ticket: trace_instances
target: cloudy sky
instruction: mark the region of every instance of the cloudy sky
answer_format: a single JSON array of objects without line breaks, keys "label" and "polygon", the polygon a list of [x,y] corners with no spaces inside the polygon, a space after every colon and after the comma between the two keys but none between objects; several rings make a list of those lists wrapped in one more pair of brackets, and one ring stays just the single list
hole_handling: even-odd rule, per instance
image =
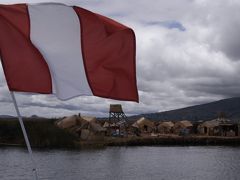
[{"label": "cloudy sky", "polygon": [[[240,0],[220,0],[216,1],[202,0],[105,0],[91,0],[87,1],[79,0],[55,0],[51,2],[58,2],[65,3],[69,5],[77,5],[90,10],[112,18],[134,29],[137,39],[137,73],[138,87],[140,98],[140,103],[123,102],[94,97],[80,97],[66,101],[60,101],[51,95],[31,95],[17,94],[17,98],[22,114],[28,116],[35,114],[40,116],[57,117],[81,112],[86,115],[108,116],[109,103],[119,103],[123,104],[124,111],[129,115],[142,113],[162,111],[194,105],[231,97],[235,97],[240,95],[240,82],[239,78],[240,68]],[[0,68],[0,114],[16,115],[12,104],[1,67]],[[1,3],[8,4],[25,2],[20,0],[0,0]],[[43,0],[27,0],[31,3],[47,2]]]}]

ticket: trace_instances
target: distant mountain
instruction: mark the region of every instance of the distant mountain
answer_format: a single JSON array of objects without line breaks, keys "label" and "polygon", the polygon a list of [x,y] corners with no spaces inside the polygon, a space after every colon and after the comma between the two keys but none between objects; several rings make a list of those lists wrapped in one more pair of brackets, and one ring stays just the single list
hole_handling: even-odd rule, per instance
[{"label": "distant mountain", "polygon": [[0,115],[0,119],[9,119],[16,118],[16,117],[8,115]]},{"label": "distant mountain", "polygon": [[[52,118],[40,117],[36,115],[33,115],[29,117],[22,116],[23,119],[26,120],[43,120],[41,121],[45,120],[54,119],[56,118]],[[18,120],[18,117],[7,115],[0,115],[0,120]]]},{"label": "distant mountain", "polygon": [[210,120],[218,117],[219,114],[225,115],[225,117],[231,119],[235,121],[240,121],[240,97],[237,97],[233,98],[225,99],[218,101],[212,102],[210,103],[193,106],[188,107],[169,111],[153,113],[145,114],[129,117],[130,120],[134,120],[139,118],[143,116],[144,117],[154,120],[171,120],[175,121],[182,120],[189,120],[193,121],[206,120]]}]

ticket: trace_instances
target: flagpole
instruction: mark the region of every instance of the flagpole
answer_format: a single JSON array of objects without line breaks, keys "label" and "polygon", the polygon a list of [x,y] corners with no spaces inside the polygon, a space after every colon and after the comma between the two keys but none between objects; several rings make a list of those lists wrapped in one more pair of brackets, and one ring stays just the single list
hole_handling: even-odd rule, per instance
[{"label": "flagpole", "polygon": [[31,146],[27,135],[25,127],[23,122],[22,117],[19,110],[16,99],[14,93],[15,92],[10,91],[11,96],[15,107],[15,109],[17,113],[19,122],[24,136],[25,141],[27,146],[28,152],[29,153],[32,165],[32,170],[35,177],[35,180],[38,180],[36,165],[34,160]]}]

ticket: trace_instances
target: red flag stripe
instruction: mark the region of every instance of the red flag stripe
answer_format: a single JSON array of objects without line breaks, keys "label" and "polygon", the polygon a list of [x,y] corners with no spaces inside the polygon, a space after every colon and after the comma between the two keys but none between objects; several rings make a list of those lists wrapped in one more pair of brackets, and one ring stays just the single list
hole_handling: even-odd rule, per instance
[{"label": "red flag stripe", "polygon": [[137,85],[136,78],[136,68],[135,59],[136,47],[135,36],[133,31],[129,28],[110,19],[94,13],[79,7],[73,7],[79,17],[81,23],[82,49],[88,81],[90,82],[90,86],[94,95],[103,97],[113,98],[111,99],[138,101]]},{"label": "red flag stripe", "polygon": [[11,91],[33,92],[38,93],[52,93],[50,72],[46,63],[42,56],[39,52],[30,41],[29,17],[28,13],[27,6],[23,4],[19,5],[0,5],[0,51],[2,62],[3,67],[8,86]]}]

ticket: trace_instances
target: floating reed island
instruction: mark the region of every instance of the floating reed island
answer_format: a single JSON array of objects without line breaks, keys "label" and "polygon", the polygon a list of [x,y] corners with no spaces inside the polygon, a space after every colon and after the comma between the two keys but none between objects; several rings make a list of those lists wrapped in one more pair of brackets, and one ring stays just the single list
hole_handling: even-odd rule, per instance
[{"label": "floating reed island", "polygon": [[[88,116],[81,116],[80,114],[58,119],[50,119],[34,117],[30,118],[24,118],[24,121],[31,145],[38,148],[76,148],[76,149],[88,147],[126,146],[130,146],[175,145],[223,145],[240,146],[240,128],[239,124],[225,118],[219,118],[208,121],[203,121],[193,122],[185,120],[181,121],[156,121],[147,119],[143,117],[135,121],[117,122],[106,120],[98,120],[97,118]],[[20,126],[16,118],[0,119],[0,145],[5,146],[25,146],[24,138],[23,137]]]}]

